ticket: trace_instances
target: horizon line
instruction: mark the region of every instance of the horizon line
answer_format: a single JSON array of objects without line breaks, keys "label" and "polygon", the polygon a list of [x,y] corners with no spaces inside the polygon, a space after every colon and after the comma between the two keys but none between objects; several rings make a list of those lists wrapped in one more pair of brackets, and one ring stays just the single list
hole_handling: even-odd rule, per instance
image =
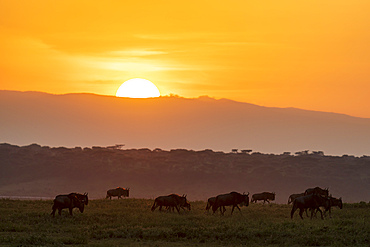
[{"label": "horizon line", "polygon": [[60,94],[40,91],[36,91],[28,90],[22,91],[14,90],[0,89],[0,92],[7,92],[30,93],[35,93],[51,95],[56,96],[79,95],[89,95],[106,97],[117,98],[127,100],[149,100],[165,98],[173,98],[193,100],[210,99],[208,100],[220,101],[224,100],[243,104],[247,104],[255,106],[264,108],[287,109],[300,110],[302,111],[315,112],[332,114],[336,114],[356,118],[362,119],[366,119],[370,120],[370,117],[362,117],[351,115],[346,113],[342,113],[329,111],[316,110],[312,110],[290,106],[286,107],[268,106],[260,105],[252,103],[240,101],[235,100],[226,98],[217,98],[212,96],[206,95],[201,95],[197,97],[193,97],[189,98],[175,94],[163,95],[157,96],[159,97],[138,98],[122,97],[118,97],[114,95],[110,95],[100,94],[88,92],[84,92],[64,93]]},{"label": "horizon line", "polygon": [[273,155],[280,156],[282,155],[298,157],[305,156],[309,156],[334,157],[347,157],[366,158],[370,158],[370,156],[365,154],[360,155],[348,154],[349,153],[341,154],[325,154],[325,151],[308,150],[304,150],[292,152],[287,151],[282,153],[266,153],[259,151],[254,151],[251,149],[232,149],[228,152],[220,150],[214,150],[209,148],[196,150],[192,149],[182,148],[174,148],[170,149],[154,148],[143,147],[139,148],[131,147],[133,148],[123,148],[124,144],[118,144],[106,146],[100,146],[96,145],[83,147],[79,146],[70,147],[66,146],[54,146],[42,145],[37,143],[33,143],[26,145],[21,145],[13,144],[5,142],[0,142],[0,146],[14,146],[20,148],[25,148],[29,147],[36,146],[40,148],[49,148],[56,149],[60,148],[71,149],[106,149],[126,151],[133,151],[148,150],[152,152],[167,152],[176,151],[199,152],[208,152],[228,154],[243,155]]}]

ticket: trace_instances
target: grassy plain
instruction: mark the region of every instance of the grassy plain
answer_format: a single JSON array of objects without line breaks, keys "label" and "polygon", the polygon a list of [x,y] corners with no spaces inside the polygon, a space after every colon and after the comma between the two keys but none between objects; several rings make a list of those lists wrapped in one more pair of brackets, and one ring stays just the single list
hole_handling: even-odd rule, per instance
[{"label": "grassy plain", "polygon": [[318,218],[301,220],[296,212],[292,221],[290,217],[291,205],[272,204],[268,205],[254,204],[242,208],[242,214],[237,211],[231,216],[229,207],[224,216],[205,213],[205,202],[201,201],[192,202],[192,211],[179,214],[154,211],[150,211],[153,201],[148,199],[98,200],[91,200],[82,215],[76,208],[73,217],[69,216],[68,211],[63,209],[62,216],[56,215],[54,219],[51,215],[52,200],[20,200],[0,199],[0,246],[60,246],[64,245],[77,246],[87,245],[92,246],[370,246],[370,205],[365,203],[355,204],[345,204],[342,210],[335,208],[332,213],[332,218],[326,218],[322,220]]}]

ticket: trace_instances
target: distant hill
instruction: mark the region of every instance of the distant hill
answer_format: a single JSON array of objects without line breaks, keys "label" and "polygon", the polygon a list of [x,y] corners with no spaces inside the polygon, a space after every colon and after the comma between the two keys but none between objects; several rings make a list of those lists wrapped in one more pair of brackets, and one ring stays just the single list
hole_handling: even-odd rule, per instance
[{"label": "distant hill", "polygon": [[306,188],[318,186],[329,189],[331,194],[336,197],[343,197],[344,202],[370,201],[370,157],[338,156],[325,156],[321,153],[301,153],[297,155],[278,155],[255,153],[227,153],[208,150],[197,151],[181,149],[167,151],[159,149],[134,149],[122,150],[118,147],[68,148],[63,147],[55,148],[34,144],[22,147],[3,143],[0,147],[0,196],[53,197],[58,194],[73,192],[88,192],[91,198],[104,198],[107,190],[118,186],[129,187],[131,197],[142,198],[151,198],[172,193],[187,194],[190,200],[205,200],[209,197],[233,191],[256,193],[266,191],[276,192],[276,203],[286,203],[290,194],[303,192]]},{"label": "distant hill", "polygon": [[291,108],[277,108],[265,107],[223,99],[218,100],[206,97],[191,99],[175,97],[164,97],[149,99],[133,99],[87,94],[78,94],[56,95],[34,92],[0,91],[0,141],[17,145],[28,145],[34,143],[50,146],[76,147],[107,146],[117,144],[125,144],[127,148],[160,148],[169,150],[179,148],[195,150],[209,149],[229,152],[233,149],[251,149],[258,152],[279,154],[285,152],[293,152],[305,150],[322,151],[326,154],[339,155],[347,154],[359,156],[370,155],[370,119],[358,118],[340,114],[310,111]]}]

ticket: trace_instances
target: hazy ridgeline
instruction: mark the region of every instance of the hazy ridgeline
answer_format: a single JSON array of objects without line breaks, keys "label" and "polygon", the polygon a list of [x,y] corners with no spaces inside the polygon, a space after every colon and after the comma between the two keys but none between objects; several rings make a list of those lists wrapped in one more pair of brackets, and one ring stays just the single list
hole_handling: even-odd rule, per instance
[{"label": "hazy ridgeline", "polygon": [[233,191],[252,194],[264,191],[276,192],[276,203],[287,203],[290,194],[304,192],[307,188],[319,186],[323,188],[329,188],[329,192],[335,197],[342,197],[344,202],[351,202],[370,201],[368,190],[370,186],[370,157],[334,156],[323,156],[318,154],[296,155],[276,155],[256,153],[251,154],[215,152],[211,150],[196,151],[180,149],[166,151],[162,150],[136,149],[123,150],[112,148],[95,147],[91,148],[56,148],[42,147],[36,144],[22,147],[5,144],[0,144],[0,196],[13,196],[54,198],[58,194],[63,194],[73,192],[88,192],[91,199],[104,198],[107,190],[118,186],[130,188],[130,197],[137,198],[154,198],[160,195],[165,195],[173,193],[186,194],[189,200],[206,200],[210,197]]},{"label": "hazy ridgeline", "polygon": [[57,215],[53,218],[50,214],[52,204],[52,200],[30,201],[0,199],[0,242],[2,246],[60,245],[120,246],[124,245],[135,246],[270,246],[369,246],[370,236],[370,205],[366,203],[350,204],[345,204],[342,210],[334,207],[331,218],[322,219],[318,218],[301,220],[297,213],[291,221],[290,216],[291,206],[275,204],[266,205],[256,204],[241,208],[243,213],[236,211],[230,216],[231,210],[228,206],[225,216],[215,215],[205,212],[206,203],[202,201],[191,202],[192,208],[191,212],[169,213],[149,210],[154,200],[144,199],[100,200],[91,200],[82,214],[75,208],[73,217],[69,216],[68,210],[64,210],[61,216]]},{"label": "hazy ridgeline", "polygon": [[8,91],[0,90],[0,114],[1,118],[0,141],[20,145],[26,145],[33,143],[56,147],[76,147],[107,146],[124,143],[128,148],[146,147],[151,149],[160,148],[167,150],[178,148],[200,150],[209,149],[230,152],[232,148],[249,149],[265,153],[282,153],[287,151],[294,152],[309,149],[337,155],[352,154],[357,156],[370,155],[370,118],[358,118],[341,114],[285,108],[266,107],[223,99],[218,100],[207,97],[192,99],[173,97],[164,97],[148,99],[135,99],[87,94],[54,95],[45,93]]}]

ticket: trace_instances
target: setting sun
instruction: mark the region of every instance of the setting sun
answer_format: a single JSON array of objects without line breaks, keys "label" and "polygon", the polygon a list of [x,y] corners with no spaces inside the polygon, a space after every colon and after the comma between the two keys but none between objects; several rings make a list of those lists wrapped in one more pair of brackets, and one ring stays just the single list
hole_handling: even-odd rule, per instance
[{"label": "setting sun", "polygon": [[159,97],[160,93],[158,89],[153,83],[148,80],[139,78],[135,78],[127,81],[122,84],[119,88],[116,93],[116,97],[120,97],[139,98],[146,98]]}]

